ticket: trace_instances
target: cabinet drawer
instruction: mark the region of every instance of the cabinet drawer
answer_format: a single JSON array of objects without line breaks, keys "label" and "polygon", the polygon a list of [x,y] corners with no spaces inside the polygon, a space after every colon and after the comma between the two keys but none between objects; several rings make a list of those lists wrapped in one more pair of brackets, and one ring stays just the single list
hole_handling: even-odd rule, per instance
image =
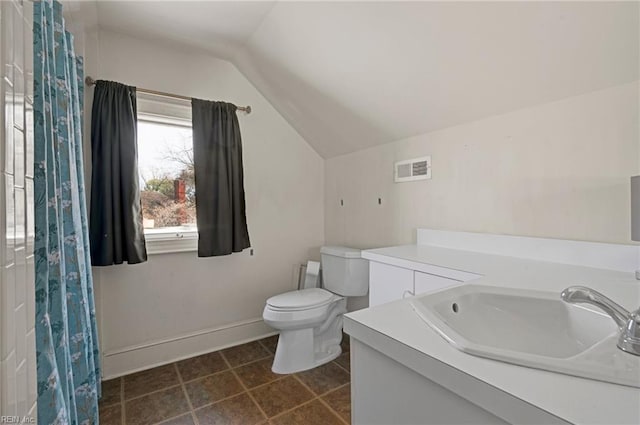
[{"label": "cabinet drawer", "polygon": [[414,280],[414,294],[416,295],[427,292],[444,288],[462,283],[461,281],[442,277],[430,274],[415,271]]},{"label": "cabinet drawer", "polygon": [[371,261],[369,267],[370,267],[369,296],[369,306],[371,307],[393,301],[402,299],[405,291],[413,292],[414,286],[414,274],[413,270],[406,269],[399,267],[379,263]]}]

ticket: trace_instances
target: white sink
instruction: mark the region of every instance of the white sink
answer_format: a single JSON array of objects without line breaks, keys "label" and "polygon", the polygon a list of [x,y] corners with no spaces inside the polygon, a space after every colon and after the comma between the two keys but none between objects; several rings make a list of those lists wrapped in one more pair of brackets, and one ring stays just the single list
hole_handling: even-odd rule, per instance
[{"label": "white sink", "polygon": [[416,313],[432,328],[456,348],[466,353],[514,364],[640,388],[640,357],[623,352],[616,347],[618,329],[615,323],[609,316],[586,307],[563,302],[557,293],[468,284],[413,298],[411,302]]}]

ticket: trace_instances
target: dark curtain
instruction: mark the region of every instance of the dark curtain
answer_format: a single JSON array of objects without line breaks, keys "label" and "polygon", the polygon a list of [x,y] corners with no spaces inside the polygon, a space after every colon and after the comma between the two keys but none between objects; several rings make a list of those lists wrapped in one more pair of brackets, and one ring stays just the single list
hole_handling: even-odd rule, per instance
[{"label": "dark curtain", "polygon": [[96,83],[93,101],[91,135],[92,149],[92,171],[90,225],[90,243],[92,266],[104,266],[126,262],[132,264],[144,262],[147,258],[143,229],[139,182],[137,152],[137,127],[136,88],[118,83],[100,80]]},{"label": "dark curtain", "polygon": [[241,135],[235,105],[223,102],[214,102],[196,99],[192,99],[192,114],[197,224],[199,234],[198,257],[220,256],[242,251],[250,246],[246,217],[245,196],[244,192]]}]

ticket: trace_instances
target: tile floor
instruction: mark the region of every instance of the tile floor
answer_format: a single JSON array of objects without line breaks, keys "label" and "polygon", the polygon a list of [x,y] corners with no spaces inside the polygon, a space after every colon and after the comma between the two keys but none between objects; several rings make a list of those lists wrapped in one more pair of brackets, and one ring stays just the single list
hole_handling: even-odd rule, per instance
[{"label": "tile floor", "polygon": [[236,424],[241,425],[263,424],[284,425],[302,424],[307,425],[342,425],[350,423],[350,363],[348,339],[346,335],[343,339],[343,354],[334,361],[312,370],[290,375],[278,375],[271,372],[271,366],[277,342],[277,336],[249,343],[103,382],[103,394],[100,404],[100,425],[144,425],[149,424],[184,425]]}]

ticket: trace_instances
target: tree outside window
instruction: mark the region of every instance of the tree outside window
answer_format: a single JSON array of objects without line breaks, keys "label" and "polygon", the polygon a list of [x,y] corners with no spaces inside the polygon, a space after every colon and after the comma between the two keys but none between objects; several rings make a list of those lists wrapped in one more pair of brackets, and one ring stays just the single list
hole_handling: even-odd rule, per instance
[{"label": "tree outside window", "polygon": [[190,127],[139,120],[138,125],[138,139],[141,197],[145,231],[153,229],[165,229],[172,232],[176,228],[190,228],[195,229],[196,221],[192,131]]}]

